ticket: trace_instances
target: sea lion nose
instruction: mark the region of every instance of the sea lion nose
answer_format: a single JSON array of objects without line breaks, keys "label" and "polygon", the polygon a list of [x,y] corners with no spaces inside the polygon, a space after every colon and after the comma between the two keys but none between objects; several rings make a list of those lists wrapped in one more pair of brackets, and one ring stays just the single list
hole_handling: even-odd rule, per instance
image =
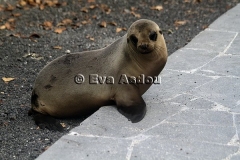
[{"label": "sea lion nose", "polygon": [[143,50],[147,50],[149,46],[149,45],[145,43],[146,44],[143,44],[139,45],[139,49],[140,48]]}]

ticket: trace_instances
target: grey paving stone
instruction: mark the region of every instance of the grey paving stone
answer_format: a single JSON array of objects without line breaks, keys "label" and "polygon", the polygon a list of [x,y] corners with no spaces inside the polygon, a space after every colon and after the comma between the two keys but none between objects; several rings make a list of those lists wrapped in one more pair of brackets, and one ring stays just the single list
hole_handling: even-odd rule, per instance
[{"label": "grey paving stone", "polygon": [[239,51],[240,41],[240,36],[239,33],[229,48],[226,52],[228,54],[236,55],[240,55],[240,49]]},{"label": "grey paving stone", "polygon": [[172,74],[164,75],[163,73],[162,78],[162,83],[159,85],[153,85],[143,96],[144,100],[146,101],[155,102],[153,101],[157,102],[171,98],[173,98],[178,95],[184,93],[182,92],[187,92],[195,88],[200,86],[209,81],[213,80],[213,78],[194,74],[178,72],[179,71],[175,71],[165,70],[167,71],[171,73]]},{"label": "grey paving stone", "polygon": [[191,124],[185,124],[165,122],[158,125],[150,129],[144,133],[145,135],[150,136],[157,136],[159,137],[155,139],[162,139],[162,138],[170,140],[171,139],[183,140],[188,141],[197,141],[211,143],[225,144],[229,143],[234,136],[236,132],[235,127],[231,126],[211,126],[207,125]]},{"label": "grey paving stone", "polygon": [[[202,125],[225,126],[233,126],[233,115],[229,113],[220,111],[202,110],[187,109],[175,115],[168,119],[167,118],[167,122],[175,123],[190,124]],[[220,117],[222,118],[219,118]]]},{"label": "grey paving stone", "polygon": [[239,160],[240,158],[240,153],[236,154],[238,155],[233,155],[231,158],[231,160]]},{"label": "grey paving stone", "polygon": [[214,79],[217,79],[222,77],[226,77],[226,75],[224,74],[219,73],[212,70],[206,70],[201,68],[201,69],[196,71],[195,74],[203,76],[210,77]]},{"label": "grey paving stone", "polygon": [[190,71],[202,66],[208,62],[220,53],[213,51],[202,50],[190,49],[184,49],[184,48],[177,51],[172,55],[168,58],[168,61],[166,67],[165,65],[165,69],[179,70]]},{"label": "grey paving stone", "polygon": [[208,51],[223,52],[230,43],[234,38],[236,35],[236,33],[231,33],[223,31],[219,31],[205,30],[198,35],[189,43],[184,47],[186,48],[203,49]]},{"label": "grey paving stone", "polygon": [[212,109],[217,105],[213,102],[207,100],[203,98],[195,96],[196,95],[183,94],[181,95],[180,95],[170,100],[169,101],[181,104],[182,105],[186,106],[186,108],[193,109],[202,109],[200,110],[207,109]]},{"label": "grey paving stone", "polygon": [[127,153],[127,149],[131,142],[130,140],[122,139],[117,139],[94,137],[87,137],[79,136],[67,135],[65,136],[64,136],[59,140],[43,154],[38,157],[37,160],[48,160],[46,159],[53,160],[65,159],[68,160],[82,160],[89,159],[94,160],[99,159],[97,160],[114,159],[125,159]]},{"label": "grey paving stone", "polygon": [[237,6],[228,11],[220,17],[208,27],[212,29],[213,29],[229,31],[240,32],[240,14],[239,12],[240,8],[240,4],[237,5]]},{"label": "grey paving stone", "polygon": [[217,57],[201,69],[204,70],[212,71],[212,73],[216,73],[215,72],[218,74],[219,73],[223,75],[231,76],[235,76],[240,77],[240,56],[226,55],[222,55]]},{"label": "grey paving stone", "polygon": [[236,112],[240,113],[240,108],[235,106],[239,105],[240,94],[239,89],[240,91],[240,82],[239,84],[240,79],[239,78],[227,77],[221,77],[204,85],[199,87],[199,88],[194,89],[191,91],[190,92],[195,95],[204,97],[205,98],[222,105],[225,107],[230,109],[230,111]]},{"label": "grey paving stone", "polygon": [[162,122],[163,120],[179,111],[182,108],[176,104],[168,103],[147,103],[147,111],[146,115],[144,119],[138,123],[132,123],[129,121],[124,117],[114,108],[109,106],[103,107],[97,112],[93,115],[84,121],[80,126],[73,129],[72,131],[78,133],[82,135],[93,135],[100,136],[117,137],[124,138],[128,137],[135,136],[152,127],[157,124]]},{"label": "grey paving stone", "polygon": [[[231,109],[232,112],[240,113],[240,104],[233,106]],[[237,103],[240,103],[240,100],[238,100]]]},{"label": "grey paving stone", "polygon": [[[234,115],[234,121],[236,129],[236,133],[238,134],[238,137],[240,137],[240,115]],[[240,143],[239,139],[238,142],[239,143]]]},{"label": "grey paving stone", "polygon": [[[188,159],[195,160],[216,160],[223,159],[229,155],[237,151],[239,147],[233,146],[229,146],[211,143],[195,141],[182,140],[178,138],[174,139],[158,138],[153,137],[152,139],[148,139],[135,146],[132,154],[131,159],[142,160],[152,159],[156,159],[173,160],[171,159],[184,160]],[[147,147],[150,146],[152,147]],[[154,154],[149,154],[152,153]]]}]

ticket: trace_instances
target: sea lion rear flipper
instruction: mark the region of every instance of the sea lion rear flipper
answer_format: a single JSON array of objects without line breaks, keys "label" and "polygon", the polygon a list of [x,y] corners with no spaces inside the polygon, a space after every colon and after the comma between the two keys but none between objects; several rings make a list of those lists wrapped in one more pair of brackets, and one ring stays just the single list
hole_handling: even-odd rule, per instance
[{"label": "sea lion rear flipper", "polygon": [[136,123],[142,120],[144,117],[146,113],[146,105],[144,101],[141,96],[137,97],[130,97],[126,96],[125,98],[121,99],[117,99],[116,102],[118,111],[127,118],[133,123]]},{"label": "sea lion rear flipper", "polygon": [[60,131],[60,132],[64,130],[62,126],[57,120],[50,116],[42,114],[42,113],[37,112],[32,109],[30,109],[28,113],[29,116],[32,115],[34,120],[36,124],[37,125],[42,129],[46,128],[50,130],[56,131]]}]

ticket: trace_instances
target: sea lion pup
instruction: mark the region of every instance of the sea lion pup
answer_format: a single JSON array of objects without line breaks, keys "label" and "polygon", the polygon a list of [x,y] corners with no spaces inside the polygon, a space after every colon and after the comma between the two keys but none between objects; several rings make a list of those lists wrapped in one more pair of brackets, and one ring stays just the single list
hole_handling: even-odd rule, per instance
[{"label": "sea lion pup", "polygon": [[71,54],[64,55],[52,61],[41,70],[35,81],[31,98],[31,103],[32,107],[28,114],[33,116],[36,123],[42,128],[46,128],[54,130],[62,130],[62,126],[52,117],[59,117],[57,118],[76,116],[82,115],[98,109],[102,106],[116,104],[118,111],[134,123],[142,120],[146,112],[146,105],[141,95],[151,86],[152,82],[147,84],[140,80],[134,81],[133,77],[138,77],[141,75],[154,77],[159,75],[166,63],[167,59],[167,50],[164,38],[158,25],[153,21],[145,19],[141,19],[132,24],[125,35],[106,47],[102,49]]}]

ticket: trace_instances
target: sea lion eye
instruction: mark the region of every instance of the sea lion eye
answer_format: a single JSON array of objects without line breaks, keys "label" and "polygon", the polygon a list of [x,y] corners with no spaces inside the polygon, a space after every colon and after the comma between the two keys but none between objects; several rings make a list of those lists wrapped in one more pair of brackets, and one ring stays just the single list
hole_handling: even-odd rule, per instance
[{"label": "sea lion eye", "polygon": [[155,41],[156,41],[157,37],[157,33],[154,31],[152,32],[151,32],[149,36],[150,40]]},{"label": "sea lion eye", "polygon": [[162,31],[160,30],[159,31],[159,32],[162,36]]},{"label": "sea lion eye", "polygon": [[138,41],[138,39],[135,35],[131,35],[130,38],[130,39],[133,43],[134,44],[136,45]]}]

